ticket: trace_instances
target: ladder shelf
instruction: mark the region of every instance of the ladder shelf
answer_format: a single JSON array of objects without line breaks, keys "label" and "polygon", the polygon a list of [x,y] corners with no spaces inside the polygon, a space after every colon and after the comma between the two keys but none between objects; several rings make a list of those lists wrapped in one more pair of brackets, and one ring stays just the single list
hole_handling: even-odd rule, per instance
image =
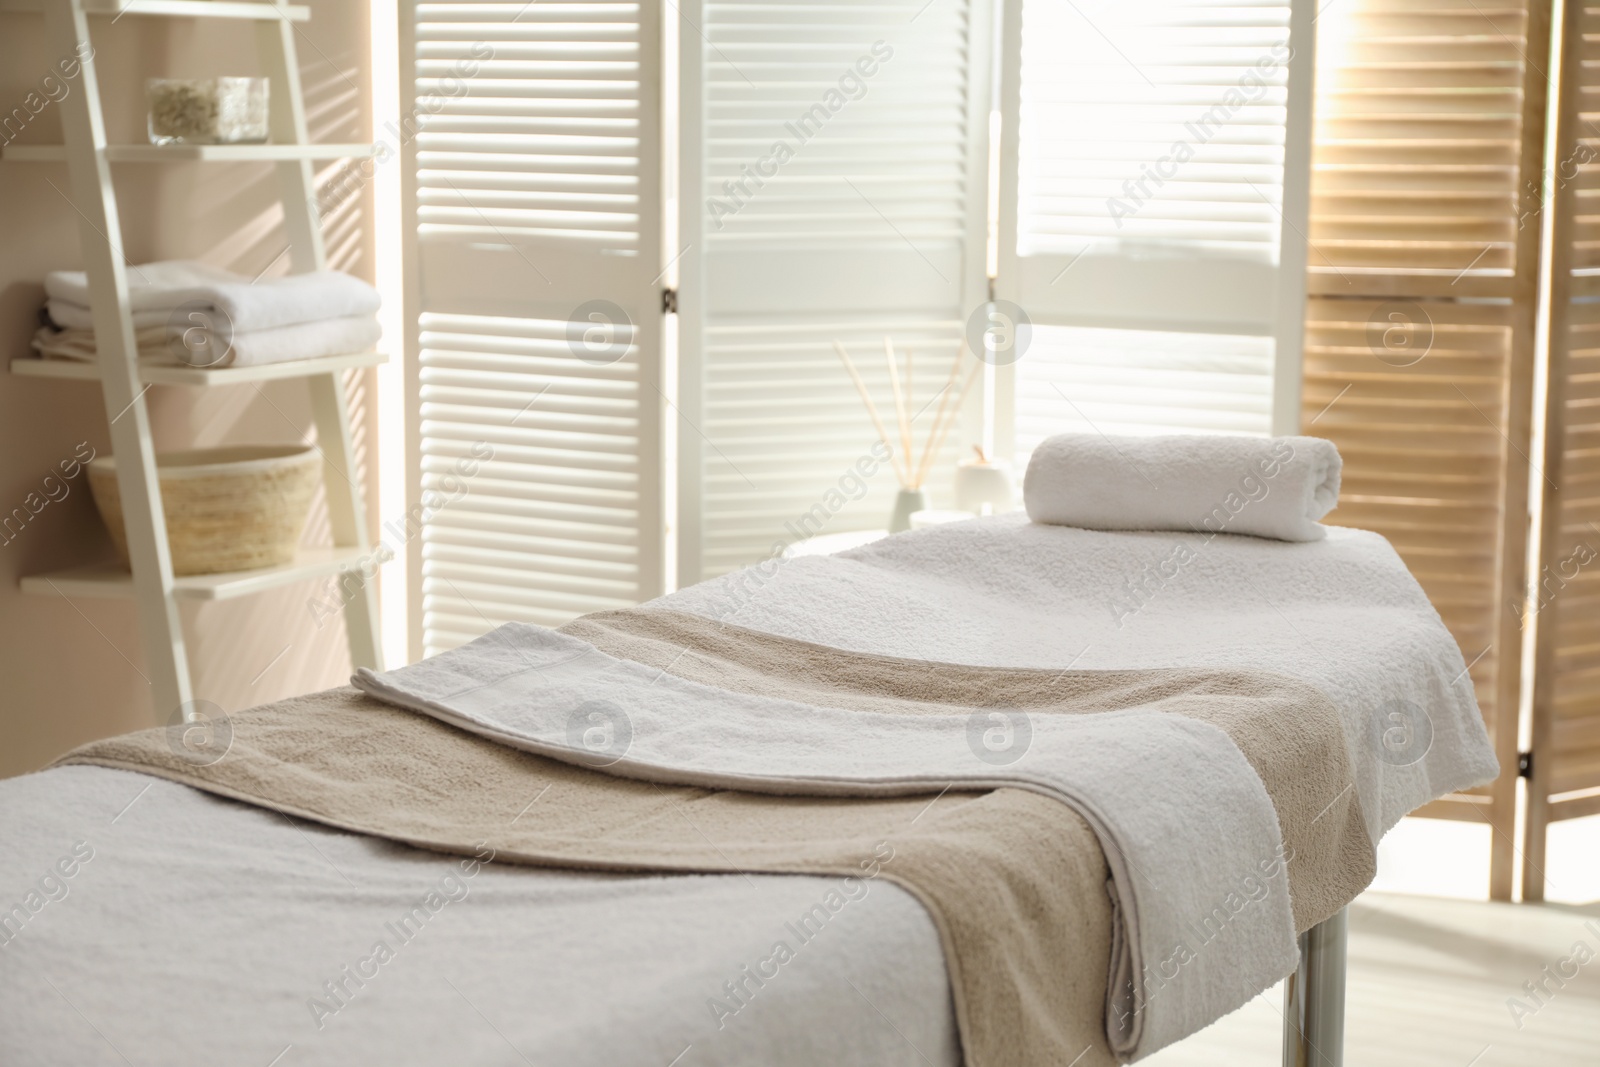
[{"label": "ladder shelf", "polygon": [[[150,384],[210,387],[303,377],[383,364],[388,359],[384,353],[370,352],[325,357],[259,366],[204,368],[182,364],[141,360],[136,372],[141,383]],[[100,381],[101,368],[94,363],[63,359],[19,358],[11,361],[10,370],[15,376],[90,381]]]},{"label": "ladder shelf", "polygon": [[[255,20],[262,21],[278,19],[294,22],[309,21],[310,11],[308,6],[271,2],[235,2],[231,0],[83,0],[81,7],[84,15],[122,17],[131,16],[199,17]],[[42,12],[54,0],[0,0],[0,13]]]},{"label": "ladder shelf", "polygon": [[[103,149],[104,158],[113,163],[252,162],[310,161],[370,158],[376,154],[377,146],[370,144],[268,144],[167,145],[133,144],[108,144]],[[68,159],[67,146],[58,144],[14,145],[0,149],[0,162],[62,162]]]},{"label": "ladder shelf", "polygon": [[[294,25],[310,16],[305,6],[213,0],[0,0],[0,12],[37,11],[45,15],[47,46],[56,54],[89,55],[81,64],[79,89],[59,101],[63,144],[8,147],[0,161],[66,163],[94,319],[97,355],[95,364],[36,359],[12,360],[11,373],[31,377],[98,381],[107,414],[131,567],[97,564],[22,578],[25,592],[72,596],[129,598],[134,602],[158,722],[195,719],[185,640],[177,613],[180,599],[215,600],[247,595],[298,581],[338,576],[352,664],[382,669],[375,589],[360,577],[372,551],[362,491],[344,473],[356,469],[343,372],[377,364],[386,358],[378,353],[358,353],[263,367],[205,369],[138,359],[121,245],[111,238],[122,231],[110,166],[113,162],[267,162],[276,169],[293,273],[311,272],[327,266],[310,161],[374,155],[374,145],[311,144],[296,57]],[[154,384],[212,386],[290,378],[305,379],[324,463],[323,482],[334,546],[303,550],[289,565],[235,573],[177,577],[172,571],[145,392]],[[126,15],[254,19],[262,72],[269,80],[269,144],[189,146],[111,145],[107,140],[96,67],[89,41],[89,15]]]},{"label": "ladder shelf", "polygon": [[[182,599],[205,601],[231,599],[294,583],[341,575],[347,570],[360,567],[365,554],[352,548],[323,547],[302,549],[291,563],[280,566],[233,572],[174,577],[173,595]],[[20,581],[22,592],[43,595],[63,595],[68,597],[129,599],[135,596],[131,574],[117,563],[102,563],[25,576]]]}]

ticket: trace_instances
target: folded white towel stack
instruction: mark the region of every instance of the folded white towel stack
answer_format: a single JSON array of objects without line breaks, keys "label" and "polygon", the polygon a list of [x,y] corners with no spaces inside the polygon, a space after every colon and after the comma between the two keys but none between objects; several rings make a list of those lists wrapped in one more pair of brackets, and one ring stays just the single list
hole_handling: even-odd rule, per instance
[{"label": "folded white towel stack", "polygon": [[[128,268],[126,272],[131,310],[137,311],[168,311],[182,304],[187,297],[173,298],[172,294],[183,293],[208,285],[242,281],[249,282],[248,278],[228,270],[196,261],[179,260],[154,262]],[[49,299],[86,307],[91,303],[86,273],[81,271],[52,271],[45,276],[44,286]]]},{"label": "folded white towel stack", "polygon": [[1276,438],[1211,436],[1110,437],[1097,434],[1066,434],[1048,438],[1034,452],[1025,477],[1024,496],[1027,513],[1034,522],[1099,530],[1165,530],[1244,534],[1287,541],[1315,541],[1327,535],[1319,520],[1337,504],[1342,462],[1335,446],[1325,439],[1301,436]]},{"label": "folded white towel stack", "polygon": [[[141,359],[167,361],[182,360],[197,366],[254,366],[370,351],[381,337],[381,330],[374,316],[343,317],[276,328],[233,334],[226,351],[219,354],[208,348],[186,346],[182,335],[174,335],[163,325],[136,329],[135,337]],[[97,355],[93,329],[39,329],[31,346],[45,358],[93,361]]]},{"label": "folded white towel stack", "polygon": [[[92,313],[88,306],[55,299],[48,299],[44,308],[50,321],[56,328],[63,330],[79,329],[93,331]],[[172,315],[172,309],[154,310],[132,310],[132,320],[136,330],[151,328],[165,328]]]},{"label": "folded white towel stack", "polygon": [[[182,360],[204,366],[258,365],[370,350],[380,337],[376,316],[381,298],[369,284],[342,272],[324,271],[259,280],[196,261],[165,261],[127,268],[129,300],[141,358]],[[56,271],[45,276],[46,311],[57,331],[41,330],[32,346],[50,358],[94,359],[93,321],[86,274],[76,271]],[[182,343],[198,323],[208,326],[212,338],[231,343],[220,353],[211,346]]]}]

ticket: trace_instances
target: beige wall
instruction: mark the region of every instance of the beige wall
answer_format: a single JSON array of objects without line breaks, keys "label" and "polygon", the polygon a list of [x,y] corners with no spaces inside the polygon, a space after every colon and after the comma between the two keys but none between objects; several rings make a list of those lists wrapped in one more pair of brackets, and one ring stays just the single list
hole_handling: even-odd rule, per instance
[{"label": "beige wall", "polygon": [[[109,556],[109,543],[81,474],[66,497],[43,508],[12,542],[0,544],[0,777],[35,770],[81,742],[166,721],[171,709],[153,709],[133,609],[128,602],[23,596],[18,576]],[[69,202],[65,165],[0,163],[0,514],[20,505],[85,441],[101,454],[109,450],[104,407],[95,384],[16,378],[4,372],[12,358],[27,356],[46,270],[81,267],[77,214]],[[287,268],[273,173],[266,165],[122,165],[115,168],[125,253],[131,263],[182,257],[200,258],[250,274]],[[342,682],[350,673],[342,626],[336,618],[319,630],[306,603],[317,587],[304,584],[218,605],[186,605],[184,612],[196,697],[232,710]],[[143,139],[143,83],[147,77],[259,74],[251,23],[130,17],[94,20],[96,56],[112,141]],[[208,390],[154,386],[146,396],[159,449],[311,439],[311,426],[302,382]],[[367,3],[312,0],[313,20],[298,27],[299,60],[315,140],[358,141],[370,138]],[[59,58],[46,47],[38,15],[0,14],[0,117],[19,106]],[[371,198],[366,194],[334,213],[325,226],[332,265],[372,279]],[[351,384],[363,458],[374,445],[370,374]],[[31,121],[15,143],[59,142],[61,128],[53,104]],[[329,539],[320,502],[307,531],[308,542]]]}]

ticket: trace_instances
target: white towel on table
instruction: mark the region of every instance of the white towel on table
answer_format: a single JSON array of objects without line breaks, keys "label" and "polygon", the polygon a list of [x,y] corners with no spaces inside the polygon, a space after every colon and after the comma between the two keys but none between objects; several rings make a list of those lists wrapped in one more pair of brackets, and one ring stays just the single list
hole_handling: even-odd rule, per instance
[{"label": "white towel on table", "polygon": [[[513,622],[459,648],[388,673],[361,668],[352,682],[367,693],[504,744],[627,777],[704,788],[821,796],[895,796],[959,788],[1032,790],[1066,803],[1094,828],[1111,871],[1118,926],[1114,941],[1115,1018],[1133,1020],[1108,1034],[1118,1052],[1134,1060],[1198,1030],[1267,988],[1295,967],[1296,946],[1286,878],[1268,877],[1261,895],[1147,1000],[1148,976],[1178,946],[1194,941],[1194,924],[1284,852],[1276,812],[1256,772],[1222,729],[1196,720],[1149,710],[1032,717],[1023,754],[1007,764],[992,764],[975,754],[969,715],[897,714],[838,709],[718,689],[606,654],[577,637]],[[606,746],[596,748],[584,726],[599,715],[611,723]]]},{"label": "white towel on table", "polygon": [[1317,685],[1343,714],[1356,785],[1374,843],[1401,818],[1427,801],[1492,780],[1499,773],[1462,651],[1394,549],[1378,534],[1332,526],[1324,540],[1301,543],[1190,533],[1104,532],[1038,524],[1014,513],[903,533],[835,556],[802,557],[740,570],[678,591],[654,603],[783,636],[872,654],[990,666],[1101,670],[1181,667],[1250,668],[1280,672]]},{"label": "white towel on table", "polygon": [[1036,522],[1098,530],[1162,530],[1244,534],[1287,541],[1314,541],[1326,537],[1326,529],[1317,521],[1337,503],[1342,463],[1334,444],[1321,438],[1205,436],[1110,437],[1098,434],[1064,434],[1046,439],[1034,452],[1025,477],[1024,496],[1027,513]]},{"label": "white towel on table", "polygon": [[[374,316],[362,315],[305,323],[278,328],[235,333],[226,352],[215,358],[203,348],[185,345],[183,332],[174,333],[164,326],[150,327],[135,332],[140,359],[154,362],[181,363],[204,367],[257,366],[370,351],[381,337],[381,330]],[[98,358],[93,330],[72,330],[54,331],[44,327],[37,332],[31,346],[44,357],[90,361]]]},{"label": "white towel on table", "polygon": [[[361,280],[337,271],[321,271],[253,281],[246,276],[195,261],[168,261],[133,267],[127,269],[130,309],[136,313],[169,313],[192,303],[211,308],[223,315],[235,332],[249,332],[329,319],[375,314],[381,303],[376,290]],[[46,275],[45,286],[52,320],[63,326],[88,325],[90,321],[60,306],[75,305],[87,316],[90,303],[86,274],[80,271],[57,271]]]}]

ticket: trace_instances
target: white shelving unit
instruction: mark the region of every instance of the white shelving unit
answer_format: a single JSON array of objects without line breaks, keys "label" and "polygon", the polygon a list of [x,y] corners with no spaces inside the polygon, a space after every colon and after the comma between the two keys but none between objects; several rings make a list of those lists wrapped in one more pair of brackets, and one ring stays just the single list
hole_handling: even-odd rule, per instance
[{"label": "white shelving unit", "polygon": [[[327,144],[181,145],[114,144],[105,146],[105,158],[112,163],[241,162],[262,162],[309,161],[371,157],[376,146],[360,144]],[[66,145],[8,146],[0,151],[0,160],[12,162],[63,162],[69,159]]]},{"label": "white shelving unit", "polygon": [[[173,582],[173,595],[179,598],[205,601],[229,599],[263,591],[290,582],[316,579],[338,574],[359,560],[363,553],[355,548],[334,547],[302,550],[294,562],[286,566],[228,573],[176,577]],[[73,597],[129,599],[135,596],[132,575],[115,563],[86,565],[61,571],[22,577],[20,584],[24,592]]]},{"label": "white shelving unit", "polygon": [[[228,2],[224,0],[82,0],[80,7],[85,14],[99,16],[144,15],[174,17],[205,17],[260,20],[272,18],[296,22],[309,21],[310,9],[303,5],[280,4],[275,2]],[[54,4],[57,0],[0,0],[0,12],[41,12]]]},{"label": "white shelving unit", "polygon": [[[202,368],[179,363],[160,363],[145,359],[136,369],[140,381],[147,384],[202,386],[217,386],[304,377],[325,373],[339,373],[349,369],[378,365],[388,360],[384,353],[370,352],[326,357],[288,363],[241,367]],[[61,359],[22,358],[11,361],[11,373],[17,376],[77,380],[100,380],[102,369],[98,364]]]},{"label": "white shelving unit", "polygon": [[[204,17],[254,20],[264,74],[270,79],[270,144],[202,146],[113,145],[107,141],[94,59],[83,61],[79,88],[59,102],[64,134],[62,145],[12,146],[0,153],[0,162],[66,163],[79,224],[83,260],[89,283],[98,356],[96,364],[23,358],[11,363],[13,375],[98,381],[109,421],[132,569],[96,564],[22,578],[24,592],[73,597],[129,598],[136,604],[156,713],[162,722],[181,708],[189,719],[192,693],[178,604],[181,599],[216,600],[248,595],[295,582],[348,574],[345,613],[351,656],[355,665],[382,668],[375,590],[361,580],[357,565],[370,551],[362,492],[352,479],[355,463],[342,372],[383,362],[379,353],[359,353],[263,367],[203,369],[138,360],[121,245],[110,237],[121,232],[110,163],[267,162],[276,165],[293,272],[321,270],[327,261],[314,202],[313,160],[371,156],[373,145],[310,144],[291,24],[308,19],[309,8],[281,3],[210,0],[0,0],[0,12],[37,11],[45,16],[50,54],[81,55],[91,16]],[[323,477],[335,547],[303,551],[287,566],[225,574],[177,577],[172,572],[144,392],[153,384],[208,387],[300,377],[308,383],[324,466]]]}]

